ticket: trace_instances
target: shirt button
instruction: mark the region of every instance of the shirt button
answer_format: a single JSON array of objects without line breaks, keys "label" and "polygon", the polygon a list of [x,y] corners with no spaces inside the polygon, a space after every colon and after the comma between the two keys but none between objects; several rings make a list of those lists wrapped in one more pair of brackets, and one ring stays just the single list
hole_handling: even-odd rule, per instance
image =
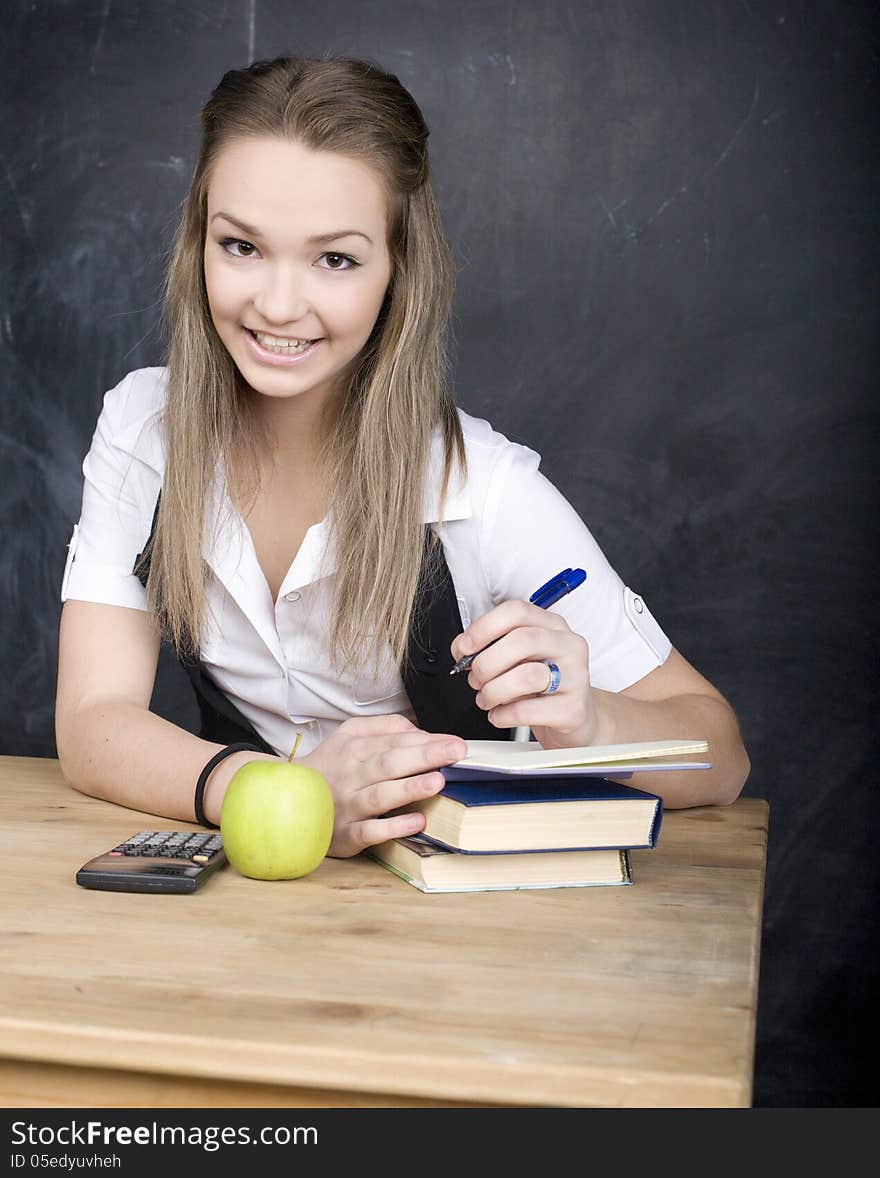
[{"label": "shirt button", "polygon": [[292,603],[298,601],[302,596],[299,591],[291,591],[283,595],[284,601]]},{"label": "shirt button", "polygon": [[633,606],[635,610],[638,614],[642,613],[644,608],[643,603],[640,598],[636,597],[633,600]]}]

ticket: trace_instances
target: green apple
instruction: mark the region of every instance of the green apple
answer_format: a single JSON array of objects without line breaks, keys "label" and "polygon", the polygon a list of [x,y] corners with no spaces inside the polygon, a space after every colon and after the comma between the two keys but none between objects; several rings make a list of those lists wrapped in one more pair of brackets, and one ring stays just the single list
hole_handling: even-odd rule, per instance
[{"label": "green apple", "polygon": [[223,847],[231,865],[244,876],[264,880],[294,879],[309,874],[322,862],[330,845],[334,822],[333,796],[326,778],[316,770],[291,760],[274,762],[254,760],[239,768],[230,780],[221,806],[220,829]]}]

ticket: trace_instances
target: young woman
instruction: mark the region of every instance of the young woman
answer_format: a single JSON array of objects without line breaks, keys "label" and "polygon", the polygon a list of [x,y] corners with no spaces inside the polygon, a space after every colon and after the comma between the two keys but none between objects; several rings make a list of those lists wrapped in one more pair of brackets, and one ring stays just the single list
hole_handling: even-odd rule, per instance
[{"label": "young woman", "polygon": [[[452,262],[429,181],[424,117],[396,77],[360,60],[279,59],[226,73],[202,111],[203,138],[166,274],[167,366],[132,371],[107,395],[84,467],[83,503],[64,574],[56,716],[57,751],[67,781],[84,792],[170,819],[218,822],[224,790],[234,771],[249,758],[286,758],[299,735],[299,757],[325,774],[334,793],[336,821],[330,855],[341,856],[422,829],[422,815],[385,815],[442,788],[441,768],[465,755],[464,737],[502,737],[525,725],[546,748],[677,737],[708,739],[713,769],[632,778],[632,783],[662,792],[667,807],[730,803],[738,796],[749,769],[733,711],[718,691],[673,648],[643,602],[622,583],[573,509],[538,471],[538,455],[455,408],[447,387],[445,339],[452,294]],[[198,737],[149,711],[162,635],[172,644],[195,685],[203,723]],[[528,603],[532,591],[569,565],[586,570],[586,583],[549,610]],[[449,675],[454,659],[478,651],[468,675]]]}]

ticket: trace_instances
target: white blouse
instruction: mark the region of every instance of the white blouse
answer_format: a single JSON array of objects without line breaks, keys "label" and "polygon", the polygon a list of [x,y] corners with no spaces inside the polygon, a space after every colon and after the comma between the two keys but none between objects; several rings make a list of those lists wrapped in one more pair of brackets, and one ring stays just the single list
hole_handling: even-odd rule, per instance
[{"label": "white blouse", "polygon": [[[587,581],[553,607],[589,644],[592,685],[615,692],[630,685],[664,662],[672,646],[641,598],[624,585],[573,508],[539,470],[540,455],[494,431],[487,421],[459,412],[467,454],[468,480],[452,477],[441,518],[437,510],[443,452],[439,434],[434,440],[423,521],[437,523],[464,626],[506,599],[525,599],[563,568],[582,567]],[[287,756],[297,733],[301,733],[300,753],[307,754],[349,716],[397,713],[416,719],[388,646],[378,675],[356,675],[342,681],[331,665],[327,644],[333,555],[325,519],[309,529],[274,601],[257,559],[248,528],[231,503],[219,472],[206,515],[204,556],[209,567],[206,619],[201,636],[201,659],[212,678],[277,753]],[[166,396],[166,368],[133,370],[107,393],[84,466],[82,511],[70,542],[60,597],[147,610],[146,590],[131,570],[148,537],[165,467],[165,437],[158,417]]]}]

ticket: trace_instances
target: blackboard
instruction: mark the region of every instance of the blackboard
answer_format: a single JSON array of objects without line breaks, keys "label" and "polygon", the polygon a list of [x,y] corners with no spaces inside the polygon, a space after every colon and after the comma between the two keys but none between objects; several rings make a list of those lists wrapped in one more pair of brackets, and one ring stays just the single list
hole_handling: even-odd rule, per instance
[{"label": "blackboard", "polygon": [[[771,815],[755,1084],[756,1105],[877,1105],[870,1037],[878,975],[876,947],[878,703],[876,603],[878,250],[876,229],[878,30],[875,4],[651,0],[340,4],[7,0],[0,46],[2,247],[0,265],[2,691],[0,753],[51,756],[60,577],[81,494],[81,468],[104,392],[132,368],[162,363],[157,317],[161,264],[196,149],[198,109],[224,70],[284,52],[368,56],[397,74],[418,100],[430,125],[434,184],[457,263],[455,385],[460,405],[543,454],[543,468],[584,516],[624,579],[645,597],[674,642],[737,708],[754,768],[745,792],[770,799]],[[163,655],[153,707],[189,727],[196,721],[187,683]]]}]

